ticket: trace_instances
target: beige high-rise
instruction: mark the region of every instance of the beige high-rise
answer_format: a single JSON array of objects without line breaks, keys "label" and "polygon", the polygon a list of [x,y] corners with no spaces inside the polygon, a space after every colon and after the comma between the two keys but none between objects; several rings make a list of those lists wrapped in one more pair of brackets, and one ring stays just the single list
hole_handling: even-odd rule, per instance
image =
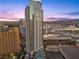
[{"label": "beige high-rise", "polygon": [[20,42],[19,29],[18,27],[15,27],[6,31],[0,32],[0,56],[5,55],[9,55],[11,53],[18,53],[20,50]]}]

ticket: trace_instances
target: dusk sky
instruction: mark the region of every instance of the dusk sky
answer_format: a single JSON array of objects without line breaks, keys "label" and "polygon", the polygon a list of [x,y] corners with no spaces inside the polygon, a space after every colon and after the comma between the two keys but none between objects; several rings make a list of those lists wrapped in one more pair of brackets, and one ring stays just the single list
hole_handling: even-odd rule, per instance
[{"label": "dusk sky", "polygon": [[[44,18],[49,17],[66,17],[75,18],[79,18],[79,0],[42,0],[42,7],[44,11]],[[7,17],[20,17],[20,18],[24,17],[24,11],[25,7],[27,4],[27,0],[0,0],[0,17],[4,16]]]}]

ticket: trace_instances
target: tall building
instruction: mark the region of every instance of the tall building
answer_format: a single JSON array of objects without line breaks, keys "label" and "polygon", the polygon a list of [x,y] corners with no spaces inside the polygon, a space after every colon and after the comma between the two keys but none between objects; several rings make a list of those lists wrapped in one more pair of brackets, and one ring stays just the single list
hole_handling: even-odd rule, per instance
[{"label": "tall building", "polygon": [[14,27],[14,28],[9,29],[5,31],[0,32],[0,56],[5,55],[9,55],[11,53],[18,53],[20,50],[20,42],[19,29],[18,27]]},{"label": "tall building", "polygon": [[42,5],[40,0],[29,0],[29,3],[26,7],[25,12],[26,26],[27,30],[26,31],[27,35],[26,33],[26,45],[27,51],[32,51],[38,49],[42,47],[43,33],[42,34],[43,22],[43,11],[41,7]]}]

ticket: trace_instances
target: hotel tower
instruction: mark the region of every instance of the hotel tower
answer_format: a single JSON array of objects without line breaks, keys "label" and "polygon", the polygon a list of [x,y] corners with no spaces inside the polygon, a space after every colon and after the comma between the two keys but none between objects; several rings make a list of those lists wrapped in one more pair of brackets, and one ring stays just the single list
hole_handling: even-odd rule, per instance
[{"label": "hotel tower", "polygon": [[41,7],[41,5],[42,5],[40,0],[29,0],[29,4],[26,6],[25,11],[26,27],[26,47],[27,51],[33,51],[38,49],[42,47],[43,33],[42,34],[43,22],[43,11]]}]

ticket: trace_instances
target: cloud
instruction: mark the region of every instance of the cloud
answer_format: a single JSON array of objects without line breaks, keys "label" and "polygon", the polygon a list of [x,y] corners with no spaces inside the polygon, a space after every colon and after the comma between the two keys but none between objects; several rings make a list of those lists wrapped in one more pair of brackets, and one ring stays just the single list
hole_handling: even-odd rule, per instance
[{"label": "cloud", "polygon": [[4,18],[2,17],[7,18],[16,18],[15,14],[13,12],[6,10],[1,10],[0,13],[0,18]]},{"label": "cloud", "polygon": [[71,12],[69,13],[64,13],[64,15],[74,16],[78,16],[79,14],[79,12]]},{"label": "cloud", "polygon": [[6,10],[1,10],[0,13],[0,21],[17,21],[21,19],[17,17],[12,11]]},{"label": "cloud", "polygon": [[[44,17],[44,21],[53,21],[60,20],[64,20],[62,19],[66,20],[69,19],[67,20],[72,19],[79,19],[79,14],[77,13],[67,13],[63,14],[53,15],[52,16]],[[72,15],[73,14],[75,15]]]}]

